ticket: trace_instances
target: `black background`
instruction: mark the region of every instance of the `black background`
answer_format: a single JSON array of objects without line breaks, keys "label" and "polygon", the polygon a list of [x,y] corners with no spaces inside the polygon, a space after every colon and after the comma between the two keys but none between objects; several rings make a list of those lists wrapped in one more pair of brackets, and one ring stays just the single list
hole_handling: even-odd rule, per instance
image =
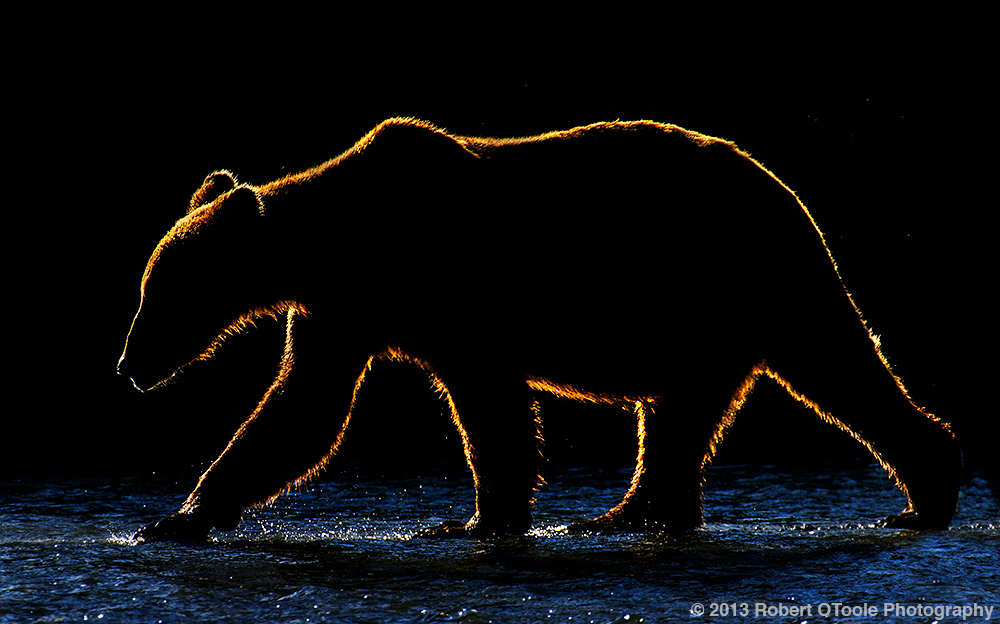
[{"label": "black background", "polygon": [[[191,367],[180,385],[141,396],[114,372],[137,302],[142,268],[157,240],[183,212],[191,194],[211,170],[228,167],[249,183],[261,183],[321,162],[343,151],[381,120],[391,116],[419,116],[460,135],[521,136],[608,119],[654,119],[733,140],[795,189],[823,228],[849,288],[919,403],[953,423],[972,466],[990,465],[997,426],[992,399],[993,325],[985,305],[993,285],[988,227],[995,204],[984,189],[995,176],[987,147],[992,131],[982,57],[962,39],[949,39],[976,16],[954,16],[934,22],[895,21],[869,15],[763,16],[685,16],[609,8],[586,15],[521,13],[503,15],[318,11],[292,8],[280,12],[98,15],[24,16],[22,38],[8,78],[10,171],[5,209],[7,388],[0,476],[28,477],[42,473],[127,475],[174,469],[193,482],[257,402],[274,372],[281,349],[281,327],[265,327],[229,345],[213,362]],[[457,439],[420,375],[386,367],[367,385],[346,453],[399,466],[426,457],[460,459]],[[766,390],[724,445],[718,461],[824,461],[858,451],[793,405],[769,402]],[[588,410],[574,421],[553,405],[551,455],[557,461],[630,462],[634,457],[634,422],[616,412]],[[261,250],[278,262],[290,249]],[[650,228],[669,227],[651,215]]]}]

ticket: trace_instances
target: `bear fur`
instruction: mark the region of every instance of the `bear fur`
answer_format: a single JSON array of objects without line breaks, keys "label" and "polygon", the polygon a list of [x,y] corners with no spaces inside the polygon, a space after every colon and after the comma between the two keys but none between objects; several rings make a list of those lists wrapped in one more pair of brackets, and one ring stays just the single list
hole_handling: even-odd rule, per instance
[{"label": "bear fur", "polygon": [[406,360],[425,369],[448,403],[474,477],[477,510],[471,520],[430,529],[429,534],[517,534],[528,530],[539,472],[538,392],[623,406],[638,418],[639,456],[631,487],[618,507],[578,527],[682,531],[702,524],[701,473],[756,382],[767,378],[867,447],[906,493],[910,506],[884,524],[903,527],[947,527],[955,509],[961,460],[958,445],[946,426],[911,402],[900,380],[894,376],[842,283],[821,234],[806,209],[782,182],[730,142],[651,121],[600,123],[528,138],[502,139],[454,136],[423,121],[390,118],[343,154],[312,169],[253,187],[225,171],[213,173],[193,196],[189,212],[159,242],[142,275],[141,300],[118,369],[141,390],[157,387],[188,363],[209,357],[222,341],[259,317],[285,317],[287,337],[279,374],[261,401],[176,514],[139,531],[145,540],[195,538],[238,526],[243,508],[267,503],[316,474],[335,453],[344,435],[358,389],[375,356]]}]

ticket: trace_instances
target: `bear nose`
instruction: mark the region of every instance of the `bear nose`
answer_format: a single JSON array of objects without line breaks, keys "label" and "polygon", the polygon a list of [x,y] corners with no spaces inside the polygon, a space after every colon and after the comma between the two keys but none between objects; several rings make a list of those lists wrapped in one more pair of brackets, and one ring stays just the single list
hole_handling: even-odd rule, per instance
[{"label": "bear nose", "polygon": [[124,354],[119,359],[116,370],[118,375],[127,378],[134,388],[143,393],[143,389],[137,384],[132,376],[130,368]]}]

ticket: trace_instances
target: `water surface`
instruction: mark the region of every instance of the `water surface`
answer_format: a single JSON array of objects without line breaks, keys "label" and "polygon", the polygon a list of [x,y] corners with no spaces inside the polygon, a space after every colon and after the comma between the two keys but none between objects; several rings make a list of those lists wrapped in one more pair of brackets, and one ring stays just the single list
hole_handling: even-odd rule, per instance
[{"label": "water surface", "polygon": [[[872,522],[903,507],[903,498],[874,466],[854,462],[831,470],[738,466],[710,468],[706,490],[707,526],[682,537],[640,535],[570,535],[563,529],[572,519],[599,513],[619,500],[628,472],[601,470],[563,471],[539,494],[534,531],[525,537],[493,541],[462,539],[433,541],[413,537],[421,528],[472,514],[473,498],[469,476],[445,469],[410,478],[385,476],[360,466],[338,473],[302,493],[289,495],[270,508],[246,513],[243,527],[202,544],[133,544],[129,537],[142,523],[158,518],[178,506],[190,484],[159,478],[17,481],[0,483],[0,622],[589,622],[828,621],[931,622],[935,617],[884,614],[883,604],[997,606],[1000,581],[998,508],[984,481],[975,474],[964,488],[958,516],[949,531],[910,532],[879,529]],[[878,616],[817,617],[817,608],[839,602],[848,607],[877,606]],[[811,607],[813,617],[789,617],[788,607]],[[773,607],[773,616],[754,617],[755,606]]]}]

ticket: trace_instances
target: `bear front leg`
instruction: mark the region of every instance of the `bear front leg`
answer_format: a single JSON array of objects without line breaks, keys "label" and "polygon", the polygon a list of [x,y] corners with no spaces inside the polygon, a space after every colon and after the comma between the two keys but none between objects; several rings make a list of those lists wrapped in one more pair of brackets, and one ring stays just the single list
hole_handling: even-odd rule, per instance
[{"label": "bear front leg", "polygon": [[467,359],[451,367],[435,368],[435,373],[446,386],[453,419],[462,436],[467,460],[472,470],[476,494],[476,513],[466,522],[451,521],[423,531],[424,537],[494,536],[523,534],[530,529],[533,497],[540,480],[539,434],[535,417],[534,399],[523,376],[511,374],[509,369],[470,365]]},{"label": "bear front leg", "polygon": [[305,481],[323,467],[336,450],[346,428],[356,386],[371,354],[353,356],[325,343],[314,318],[291,311],[287,317],[285,350],[278,376],[253,413],[239,429],[224,451],[201,477],[197,486],[177,513],[143,528],[135,536],[139,541],[186,540],[203,540],[212,528],[225,531],[238,527],[244,507],[268,504],[286,491]]},{"label": "bear front leg", "polygon": [[569,526],[569,531],[655,531],[677,533],[699,527],[702,523],[702,508],[701,497],[702,471],[710,437],[709,424],[691,421],[672,424],[668,430],[653,404],[637,403],[635,413],[637,418],[639,450],[636,466],[630,486],[621,503],[606,513],[593,519],[575,522]]}]

